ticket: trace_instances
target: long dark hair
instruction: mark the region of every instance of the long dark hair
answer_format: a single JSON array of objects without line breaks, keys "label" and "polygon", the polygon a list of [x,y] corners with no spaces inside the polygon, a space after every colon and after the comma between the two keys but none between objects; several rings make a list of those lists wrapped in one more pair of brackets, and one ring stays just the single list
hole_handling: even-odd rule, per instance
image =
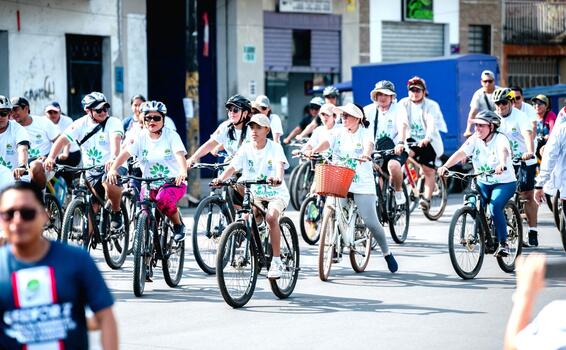
[{"label": "long dark hair", "polygon": [[363,108],[362,106],[356,103],[354,103],[355,106],[359,108],[362,113],[362,117],[363,116],[360,122],[360,123],[364,128],[368,128],[370,124],[370,123],[367,119]]}]

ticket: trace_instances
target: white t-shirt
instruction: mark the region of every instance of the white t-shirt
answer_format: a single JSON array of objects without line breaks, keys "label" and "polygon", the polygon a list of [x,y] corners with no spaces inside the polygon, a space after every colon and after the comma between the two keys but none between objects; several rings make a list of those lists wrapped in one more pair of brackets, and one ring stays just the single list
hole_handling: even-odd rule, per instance
[{"label": "white t-shirt", "polygon": [[530,122],[536,122],[538,121],[538,117],[536,112],[533,106],[528,103],[524,102],[523,102],[521,106],[520,111],[521,111],[526,114]]},{"label": "white t-shirt", "polygon": [[[186,150],[179,135],[174,131],[168,128],[163,128],[162,133],[158,139],[151,139],[148,130],[144,129],[139,133],[139,137],[135,139],[127,146],[127,150],[130,154],[138,159],[140,167],[143,177],[155,178],[156,177],[166,177],[170,178],[175,177],[180,173],[180,168],[175,156],[179,151],[186,155]],[[151,188],[157,188],[165,182],[159,181],[151,183]]]},{"label": "white t-shirt", "polygon": [[29,136],[25,128],[15,121],[13,120],[9,120],[7,129],[4,132],[0,134],[0,165],[3,165],[9,169],[12,170],[18,166],[18,157],[17,150],[18,144],[25,142],[29,142]]},{"label": "white t-shirt", "polygon": [[333,128],[331,129],[327,129],[326,126],[322,125],[314,129],[305,146],[308,145],[312,147],[313,148],[317,147],[320,143],[329,138],[328,134],[337,128],[341,128],[343,126],[341,125],[334,124]]},{"label": "white t-shirt", "polygon": [[43,156],[47,156],[50,152],[53,141],[57,138],[60,133],[60,129],[48,119],[44,117],[34,116],[29,115],[32,119],[32,123],[24,127],[28,133],[30,142],[30,148],[28,151],[28,159],[34,159]]},{"label": "white t-shirt", "polygon": [[5,166],[4,165],[0,165],[0,191],[7,187],[11,185],[15,182],[15,180],[12,174],[12,171]]},{"label": "white t-shirt", "polygon": [[475,134],[471,135],[462,146],[461,149],[466,155],[472,158],[472,162],[475,172],[489,171],[494,170],[500,164],[499,153],[502,149],[507,149],[509,156],[506,163],[506,170],[499,175],[495,174],[488,176],[480,176],[477,181],[487,184],[507,183],[516,181],[514,170],[512,162],[510,146],[508,138],[504,135],[500,133],[496,133],[492,139],[487,144]]},{"label": "white t-shirt", "polygon": [[404,126],[408,126],[409,124],[406,111],[402,106],[396,103],[392,103],[387,111],[383,112],[380,109],[378,116],[377,131],[377,135],[374,134],[377,104],[373,103],[364,107],[364,112],[370,123],[368,128],[371,132],[373,136],[373,140],[378,140],[383,137],[389,138],[396,144],[400,141],[405,141],[399,139],[398,130]]},{"label": "white t-shirt", "polygon": [[[228,131],[231,123],[230,121],[225,121],[220,124],[216,130],[210,137],[212,139],[222,145],[224,149],[227,153],[229,157],[235,154],[238,149],[240,138],[243,130],[234,129],[234,140],[230,139]],[[249,128],[246,133],[246,138],[242,144],[249,142],[251,133]]]},{"label": "white t-shirt", "polygon": [[[475,91],[472,97],[470,104],[470,108],[476,108],[478,112],[485,110],[490,110],[495,111],[495,104],[493,101],[493,93],[484,93],[483,87]],[[486,103],[486,98],[484,97],[486,95],[489,106]],[[497,86],[495,86],[495,89],[500,88]]]},{"label": "white t-shirt", "polygon": [[[251,142],[243,144],[236,153],[231,163],[234,168],[242,171],[242,175],[241,180],[255,180],[264,179],[277,176],[276,163],[283,163],[283,169],[287,169],[289,165],[281,145],[267,138],[267,142],[264,148],[259,150],[255,148]],[[290,197],[286,184],[283,178],[280,186],[262,185],[254,185],[250,188],[255,199],[261,200],[277,198],[282,199],[287,205]]]},{"label": "white t-shirt", "polygon": [[278,134],[282,135],[283,133],[282,122],[280,117],[276,114],[272,113],[269,117],[270,121],[270,126],[272,135]]},{"label": "white t-shirt", "polygon": [[[61,115],[58,123],[56,124],[59,129],[61,135],[73,122],[73,119],[65,115]],[[75,143],[70,143],[69,153],[70,152],[75,152],[80,150],[77,144]],[[47,117],[44,117],[49,120],[51,120]]]},{"label": "white t-shirt", "polygon": [[[527,148],[525,140],[522,134],[525,131],[530,131],[532,134],[533,127],[527,116],[523,112],[513,107],[510,115],[501,119],[501,125],[498,130],[500,132],[504,134],[508,137],[514,157],[520,157],[523,153],[527,152]],[[531,165],[537,163],[536,159],[526,160],[526,165]]]},{"label": "white t-shirt", "polygon": [[328,134],[330,147],[332,151],[332,159],[335,164],[355,169],[356,173],[350,187],[349,192],[360,194],[376,194],[375,183],[372,165],[372,161],[360,162],[352,158],[359,158],[363,155],[364,151],[369,144],[373,145],[372,132],[371,130],[360,125],[355,133],[350,133],[345,127],[337,128],[332,132]]},{"label": "white t-shirt", "polygon": [[[84,166],[99,165],[104,165],[111,157],[110,141],[113,135],[117,134],[123,136],[123,126],[119,119],[109,116],[107,121],[105,127],[100,129],[97,133],[91,136],[85,143],[81,145],[82,155],[82,162]],[[73,143],[79,142],[98,125],[92,121],[90,116],[85,115],[72,123],[64,132],[65,136]]]},{"label": "white t-shirt", "polygon": [[518,333],[516,339],[517,349],[562,349],[566,348],[566,300],[554,300],[543,308],[531,323]]}]

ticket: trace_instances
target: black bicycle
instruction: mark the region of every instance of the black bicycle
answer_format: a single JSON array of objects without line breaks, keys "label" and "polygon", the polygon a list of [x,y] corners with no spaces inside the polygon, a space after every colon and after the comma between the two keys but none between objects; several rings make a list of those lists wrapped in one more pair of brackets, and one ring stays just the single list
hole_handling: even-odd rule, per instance
[{"label": "black bicycle", "polygon": [[[495,172],[491,171],[472,174],[468,174],[450,171],[446,173],[446,177],[451,177],[468,180],[472,180],[470,192],[464,195],[464,202],[461,208],[457,209],[453,215],[449,230],[449,254],[452,265],[458,275],[464,279],[472,279],[478,274],[481,268],[485,254],[494,254],[499,245],[494,228],[493,219],[489,210],[488,203],[481,204],[481,195],[477,188],[477,177],[485,174],[489,176]],[[520,255],[522,250],[523,230],[521,218],[517,207],[511,199],[504,207],[504,213],[506,218],[508,234],[507,241],[510,253],[506,256],[496,256],[498,264],[503,271],[509,273],[514,271],[516,258]]]},{"label": "black bicycle", "polygon": [[[65,211],[62,228],[62,239],[63,243],[76,245],[88,250],[97,248],[98,243],[102,245],[105,261],[113,269],[120,269],[127,257],[129,237],[129,222],[126,215],[127,211],[124,202],[120,204],[123,226],[116,230],[110,228],[110,216],[111,212],[110,203],[99,197],[95,190],[86,179],[86,172],[90,170],[103,171],[104,166],[74,167],[63,165],[56,165],[57,169],[80,174],[78,185],[72,191],[72,199]],[[92,205],[97,205],[101,208],[96,214]]]},{"label": "black bicycle", "polygon": [[[320,233],[322,226],[322,215],[326,200],[326,196],[314,193],[308,193],[306,197],[302,202],[299,211],[299,226],[301,235],[305,242],[310,245],[314,245],[320,240]],[[315,163],[328,162],[330,158],[326,158],[319,154],[314,154],[311,156],[306,156],[300,151],[296,153],[303,158],[308,159],[311,163],[314,178],[314,173]],[[309,187],[309,192],[311,191],[312,183]]]},{"label": "black bicycle", "polygon": [[[255,289],[257,277],[263,267],[269,270],[272,257],[272,252],[267,224],[263,221],[261,233],[253,211],[265,222],[265,209],[252,203],[251,185],[263,185],[268,184],[267,180],[237,181],[237,183],[245,187],[242,209],[237,211],[237,219],[227,227],[222,234],[218,248],[216,266],[216,273],[220,291],[226,303],[235,308],[243,307],[251,298]],[[280,299],[290,297],[294,289],[298,278],[300,257],[298,239],[295,227],[291,219],[282,215],[280,219],[281,239],[281,252],[280,256],[284,269],[281,278],[275,280],[269,279],[272,292]],[[232,186],[235,181],[227,181],[217,185],[222,186]]]}]

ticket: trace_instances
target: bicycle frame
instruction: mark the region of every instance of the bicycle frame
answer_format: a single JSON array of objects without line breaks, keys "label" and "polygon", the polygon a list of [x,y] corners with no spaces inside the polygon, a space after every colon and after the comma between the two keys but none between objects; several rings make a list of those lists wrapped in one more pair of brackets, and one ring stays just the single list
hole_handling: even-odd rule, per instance
[{"label": "bicycle frame", "polygon": [[[496,240],[494,236],[495,231],[494,231],[490,212],[489,211],[488,202],[482,204],[482,197],[480,193],[477,189],[477,181],[475,177],[472,181],[471,192],[465,195],[464,201],[465,205],[472,206],[475,210],[476,216],[476,221],[479,225],[480,231],[480,239],[486,244],[485,249],[486,254],[490,254],[494,253],[497,247]],[[469,200],[474,196],[474,201]]]},{"label": "bicycle frame", "polygon": [[[354,240],[355,222],[353,222],[357,208],[356,208],[355,204],[351,198],[346,198],[347,202],[345,207],[340,206],[340,198],[329,196],[327,199],[329,198],[333,199],[327,204],[335,213],[334,232],[338,233],[334,236],[334,242],[337,252],[342,252],[342,242],[347,247],[351,247],[355,244]],[[348,213],[345,215],[344,210]]]}]

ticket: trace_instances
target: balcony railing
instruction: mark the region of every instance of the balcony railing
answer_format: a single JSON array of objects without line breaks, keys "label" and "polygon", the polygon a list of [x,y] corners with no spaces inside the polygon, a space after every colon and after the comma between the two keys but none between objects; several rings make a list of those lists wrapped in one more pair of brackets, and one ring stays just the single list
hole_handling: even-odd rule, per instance
[{"label": "balcony railing", "polygon": [[510,44],[562,44],[566,43],[566,5],[563,1],[559,2],[537,1],[506,0],[504,3],[505,9],[504,36],[504,42]]}]

